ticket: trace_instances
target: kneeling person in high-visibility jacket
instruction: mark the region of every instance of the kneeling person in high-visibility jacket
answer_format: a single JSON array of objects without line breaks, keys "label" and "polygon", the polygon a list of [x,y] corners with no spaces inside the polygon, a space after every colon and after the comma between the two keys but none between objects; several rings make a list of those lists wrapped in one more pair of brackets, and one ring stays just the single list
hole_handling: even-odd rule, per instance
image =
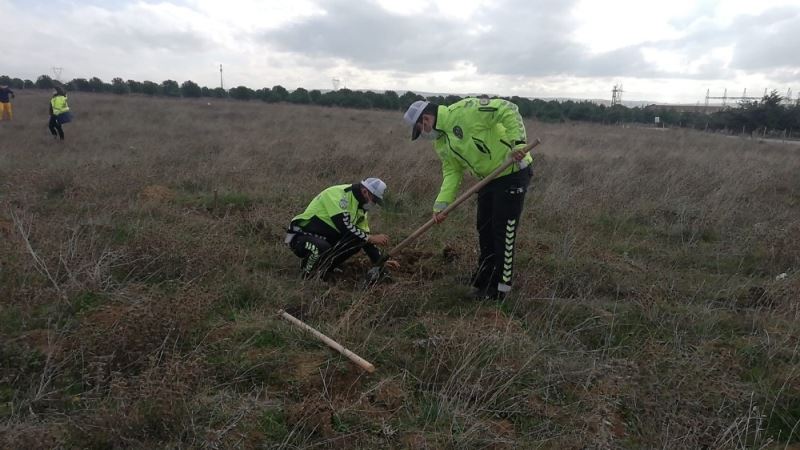
[{"label": "kneeling person in high-visibility jacket", "polygon": [[[317,275],[322,278],[347,259],[363,249],[373,263],[378,263],[382,256],[376,246],[385,246],[389,244],[389,237],[384,234],[371,234],[368,223],[368,212],[373,210],[376,204],[382,206],[386,184],[378,178],[368,178],[358,183],[332,186],[324,190],[313,199],[304,212],[292,219],[285,241],[296,256],[302,258],[301,267],[302,277],[309,278]],[[390,268],[398,267],[397,261],[388,261],[386,265]]]}]

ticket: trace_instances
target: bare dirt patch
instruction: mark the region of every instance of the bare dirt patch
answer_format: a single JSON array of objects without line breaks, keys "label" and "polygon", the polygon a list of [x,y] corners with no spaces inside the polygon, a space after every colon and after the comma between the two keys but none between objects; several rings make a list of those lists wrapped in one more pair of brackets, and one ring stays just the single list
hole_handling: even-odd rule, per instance
[{"label": "bare dirt patch", "polygon": [[148,185],[138,195],[138,197],[142,202],[165,203],[175,199],[175,192],[165,186],[159,185]]}]

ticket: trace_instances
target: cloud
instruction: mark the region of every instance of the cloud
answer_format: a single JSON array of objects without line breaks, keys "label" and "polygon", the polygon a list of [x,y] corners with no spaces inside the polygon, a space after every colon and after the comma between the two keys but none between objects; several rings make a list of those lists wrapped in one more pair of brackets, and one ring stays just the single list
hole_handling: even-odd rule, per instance
[{"label": "cloud", "polygon": [[574,2],[546,0],[537,1],[509,0],[477,8],[468,21],[454,20],[434,13],[409,16],[388,11],[376,4],[338,0],[325,3],[325,13],[276,30],[266,31],[259,36],[264,43],[284,51],[324,58],[341,59],[363,68],[410,73],[422,71],[448,71],[465,62],[477,68],[477,73],[516,76],[539,76],[570,73],[585,76],[599,76],[642,73],[647,69],[641,54],[637,47],[624,48],[598,55],[591,55],[587,48],[575,42],[567,31],[575,27],[570,15]]},{"label": "cloud", "polygon": [[280,29],[265,31],[259,35],[261,42],[284,51],[320,58],[342,59],[352,62],[362,68],[406,72],[449,69],[462,57],[447,40],[462,25],[435,16],[419,18],[391,13],[374,3],[336,0],[326,3],[324,14],[311,17],[300,22],[288,25]]},{"label": "cloud", "polygon": [[[779,0],[762,0],[752,8],[731,10],[726,3],[677,1],[668,16],[646,16],[650,9],[637,4],[633,8],[600,7],[588,0],[411,0],[401,3],[388,0],[249,0],[116,0],[112,2],[52,0],[57,6],[37,0],[0,0],[0,15],[6,18],[4,33],[12,39],[4,48],[4,70],[13,75],[33,78],[55,66],[64,66],[64,77],[83,77],[192,80],[209,86],[218,83],[218,63],[225,64],[226,85],[273,86],[320,88],[329,86],[331,77],[342,77],[350,88],[413,90],[559,96],[557,88],[575,95],[595,96],[621,81],[633,93],[636,85],[657,89],[648,98],[663,98],[659,86],[668,86],[663,80],[676,80],[671,89],[703,91],[722,80],[756,89],[799,81],[800,63],[791,55],[800,39],[800,5],[775,6]],[[744,10],[758,13],[742,15]]]},{"label": "cloud", "polygon": [[735,54],[732,63],[733,67],[741,70],[756,71],[765,69],[788,68],[800,68],[800,60],[797,54],[800,37],[800,6],[792,8],[788,7],[766,13],[759,16],[737,22],[731,31],[738,31]]},{"label": "cloud", "polygon": [[[422,71],[448,71],[462,63],[474,66],[478,74],[536,77],[558,75],[585,77],[619,77],[713,79],[732,75],[733,70],[755,70],[782,67],[797,67],[797,62],[790,57],[794,44],[800,41],[800,7],[790,7],[771,10],[756,16],[741,16],[726,25],[713,22],[713,8],[701,5],[692,9],[699,17],[684,16],[670,21],[681,38],[650,41],[599,53],[590,52],[588,45],[573,40],[571,32],[577,25],[570,12],[577,2],[507,0],[488,6],[479,6],[468,21],[453,20],[433,13],[414,16],[400,15],[382,8],[375,3],[335,0],[324,4],[325,13],[260,35],[262,41],[284,51],[323,58],[342,59],[362,68],[410,73]],[[653,53],[668,51],[679,55],[670,68],[644,57],[648,49]],[[717,49],[733,47],[733,57],[721,57]]]}]

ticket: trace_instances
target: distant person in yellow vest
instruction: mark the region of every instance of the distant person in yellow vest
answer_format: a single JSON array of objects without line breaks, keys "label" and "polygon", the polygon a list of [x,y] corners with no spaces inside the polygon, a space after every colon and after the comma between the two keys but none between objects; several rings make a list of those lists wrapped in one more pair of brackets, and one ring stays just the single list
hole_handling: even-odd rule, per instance
[{"label": "distant person in yellow vest", "polygon": [[[389,237],[384,234],[371,234],[368,222],[368,212],[374,210],[376,205],[382,205],[386,186],[384,182],[377,178],[368,178],[358,183],[338,185],[327,188],[315,197],[302,214],[293,218],[287,231],[286,242],[295,255],[301,258],[301,273],[303,278],[319,277],[325,279],[338,266],[360,250],[364,251],[373,263],[377,263],[382,257],[376,246],[385,246],[389,244]],[[396,268],[400,266],[397,262],[391,260],[386,263],[387,268]]]},{"label": "distant person in yellow vest", "polygon": [[50,118],[48,127],[53,137],[56,139],[64,140],[64,134],[62,125],[71,121],[72,118],[68,104],[66,94],[62,86],[54,86],[53,95],[50,101]]},{"label": "distant person in yellow vest", "polygon": [[11,98],[15,98],[14,92],[6,85],[0,85],[0,121],[4,120],[7,112],[8,116],[8,120],[12,120],[13,116],[12,109],[12,105],[10,101]]}]

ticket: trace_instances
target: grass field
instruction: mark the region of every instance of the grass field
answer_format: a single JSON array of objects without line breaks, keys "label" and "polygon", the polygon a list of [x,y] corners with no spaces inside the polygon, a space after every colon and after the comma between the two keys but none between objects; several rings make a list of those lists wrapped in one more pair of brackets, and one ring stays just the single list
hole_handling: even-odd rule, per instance
[{"label": "grass field", "polygon": [[[470,201],[402,254],[394,282],[365,290],[360,285],[368,265],[363,255],[354,259],[337,282],[299,281],[297,260],[283,244],[284,226],[324,187],[376,175],[387,182],[391,198],[372,220],[372,229],[388,233],[396,244],[427,219],[440,181],[439,164],[429,144],[412,145],[398,113],[227,101],[174,100],[75,94],[69,98],[76,120],[65,126],[66,142],[53,141],[47,130],[47,93],[24,91],[17,96],[14,121],[0,126],[0,448],[796,448],[800,437],[800,151],[794,146],[740,140],[687,131],[528,122],[528,135],[542,138],[519,237],[514,296],[501,305],[464,300],[464,281],[476,260],[475,204]],[[371,376],[275,316],[283,307],[377,365]]]}]

